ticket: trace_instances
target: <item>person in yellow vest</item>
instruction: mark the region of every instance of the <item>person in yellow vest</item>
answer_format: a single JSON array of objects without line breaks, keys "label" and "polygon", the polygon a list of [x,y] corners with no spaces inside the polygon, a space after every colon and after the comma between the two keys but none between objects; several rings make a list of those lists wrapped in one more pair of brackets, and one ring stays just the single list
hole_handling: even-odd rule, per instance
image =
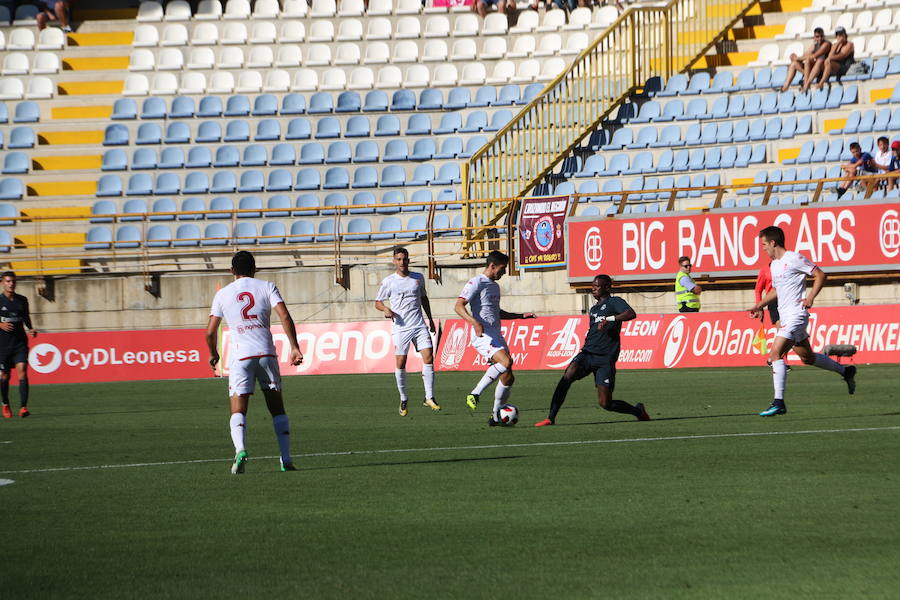
[{"label": "person in yellow vest", "polygon": [[699,312],[700,308],[700,301],[699,296],[702,291],[701,287],[695,283],[691,276],[691,270],[692,266],[690,257],[683,256],[679,258],[680,271],[675,275],[675,284],[676,306],[680,312]]}]

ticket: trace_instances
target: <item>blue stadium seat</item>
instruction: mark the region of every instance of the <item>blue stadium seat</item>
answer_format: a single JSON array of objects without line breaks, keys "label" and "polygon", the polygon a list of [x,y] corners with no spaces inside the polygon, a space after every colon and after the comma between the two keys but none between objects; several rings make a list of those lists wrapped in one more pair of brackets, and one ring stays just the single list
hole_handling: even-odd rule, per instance
[{"label": "blue stadium seat", "polygon": [[375,212],[374,206],[377,203],[374,196],[371,192],[359,192],[354,195],[352,201],[352,208],[348,209],[350,214],[370,214]]},{"label": "blue stadium seat", "polygon": [[167,126],[165,138],[164,140],[166,144],[185,144],[190,142],[191,133],[190,128],[186,122],[172,122]]},{"label": "blue stadium seat", "polygon": [[634,123],[647,123],[655,120],[659,118],[661,114],[661,106],[659,102],[654,100],[650,100],[642,105],[636,117],[629,119],[629,122]]},{"label": "blue stadium seat", "polygon": [[348,118],[346,130],[343,137],[368,137],[370,133],[370,127],[368,118],[364,116],[354,116],[349,119]]},{"label": "blue stadium seat", "polygon": [[147,231],[145,246],[148,247],[169,247],[172,243],[172,234],[170,228],[166,225],[161,225],[157,224],[150,227]]},{"label": "blue stadium seat", "polygon": [[462,142],[461,138],[454,136],[445,137],[441,145],[440,151],[434,155],[434,159],[450,159],[457,158],[459,154],[463,152]]},{"label": "blue stadium seat", "polygon": [[680,91],[680,95],[695,95],[705,93],[708,89],[710,85],[710,75],[706,72],[703,71],[692,74],[689,84],[686,89]]},{"label": "blue stadium seat", "polygon": [[[243,193],[262,192],[265,188],[265,176],[261,171],[254,169],[242,172],[240,176],[240,181],[237,187],[238,192]],[[213,189],[212,192],[219,192],[219,189]],[[216,182],[214,181],[214,187]]]},{"label": "blue stadium seat", "polygon": [[[868,109],[862,113],[858,110],[853,110],[848,117],[846,122],[843,128],[827,132],[830,134],[847,134],[869,132],[873,130],[877,113],[885,110],[890,116],[890,109],[885,108],[876,112],[876,109]],[[887,128],[888,122],[886,120],[882,129]]]},{"label": "blue stadium seat", "polygon": [[325,180],[323,185],[323,189],[345,189],[349,187],[349,173],[347,169],[343,167],[334,167],[327,170],[325,174]]},{"label": "blue stadium seat", "polygon": [[17,104],[14,111],[13,123],[32,123],[39,122],[40,118],[40,110],[37,104],[32,101],[22,101]]},{"label": "blue stadium seat", "polygon": [[376,241],[394,239],[396,236],[396,232],[402,230],[402,223],[398,217],[385,217],[379,223],[378,232],[371,234],[371,240]]},{"label": "blue stadium seat", "polygon": [[289,121],[285,139],[288,140],[309,139],[311,136],[311,125],[308,119],[302,117],[298,117]]},{"label": "blue stadium seat", "polygon": [[222,137],[222,132],[220,124],[214,121],[204,121],[199,124],[195,141],[199,143],[217,143],[221,141]]},{"label": "blue stadium seat", "polygon": [[93,227],[89,229],[86,237],[86,241],[83,248],[87,250],[98,249],[111,249],[113,238],[111,229],[104,226],[100,226],[98,227]]},{"label": "blue stadium seat", "polygon": [[[183,200],[181,204],[180,214],[178,216],[178,220],[201,220],[205,218],[205,215],[201,214],[196,214],[206,210],[203,202],[200,198],[194,197],[188,197]],[[185,214],[187,213],[196,213],[194,214]],[[185,186],[187,188],[187,181]]]},{"label": "blue stadium seat", "polygon": [[148,97],[143,102],[141,112],[141,119],[165,119],[167,116],[167,108],[165,102],[162,98],[154,97]]},{"label": "blue stadium seat", "polygon": [[291,93],[283,96],[280,114],[283,115],[294,115],[306,113],[306,103],[305,96],[297,93]]},{"label": "blue stadium seat", "polygon": [[229,243],[231,236],[228,225],[224,223],[212,223],[207,225],[204,230],[203,237],[201,241],[201,246],[224,246]]},{"label": "blue stadium seat", "polygon": [[427,235],[427,223],[425,215],[413,215],[408,221],[405,227],[406,231],[397,234],[397,239],[410,239],[417,238],[424,239]]},{"label": "blue stadium seat", "polygon": [[361,109],[361,99],[358,93],[354,91],[343,91],[338,96],[335,111],[337,113],[359,112]]},{"label": "blue stadium seat", "polygon": [[142,221],[148,210],[147,202],[141,198],[133,198],[126,201],[123,206],[119,220],[122,222],[133,221]]},{"label": "blue stadium seat", "polygon": [[237,95],[227,98],[226,107],[224,113],[225,117],[244,117],[250,115],[251,108],[249,98],[243,95]]},{"label": "blue stadium seat", "polygon": [[611,157],[606,170],[601,173],[601,175],[608,176],[621,174],[621,173],[629,168],[629,156],[626,154],[618,153]]},{"label": "blue stadium seat", "polygon": [[152,177],[148,174],[134,174],[129,177],[126,192],[126,196],[139,195],[148,195],[152,194],[153,186]]},{"label": "blue stadium seat", "polygon": [[296,216],[313,216],[318,214],[318,207],[320,203],[317,196],[313,194],[302,194],[297,197],[295,206],[296,210],[292,213]]},{"label": "blue stadium seat", "polygon": [[275,166],[294,165],[296,162],[296,153],[293,145],[288,143],[276,144],[272,149],[272,154],[268,164]]},{"label": "blue stadium seat", "polygon": [[313,241],[315,229],[311,221],[299,220],[292,223],[289,236],[287,240],[290,243],[308,243]]},{"label": "blue stadium seat", "polygon": [[401,89],[394,91],[392,96],[390,110],[393,111],[400,111],[415,110],[416,106],[416,100],[414,92],[408,89]]},{"label": "blue stadium seat", "polygon": [[482,86],[476,90],[475,98],[469,105],[469,107],[484,107],[492,105],[497,99],[497,89],[493,86]]},{"label": "blue stadium seat", "polygon": [[273,118],[261,119],[257,124],[256,134],[254,138],[257,141],[273,141],[280,140],[281,136],[281,130],[279,121]]},{"label": "blue stadium seat", "polygon": [[828,162],[835,162],[840,160],[844,145],[844,141],[840,137],[829,141],[828,151],[826,152],[825,159]]},{"label": "blue stadium seat", "polygon": [[179,177],[176,173],[158,173],[155,182],[153,192],[156,195],[176,195],[180,194],[181,184]]},{"label": "blue stadium seat", "polygon": [[383,158],[383,161],[404,161],[408,160],[408,147],[405,140],[399,139],[392,139],[387,142]]},{"label": "blue stadium seat", "polygon": [[682,100],[678,99],[673,99],[666,102],[661,115],[654,120],[659,121],[665,121],[680,120],[678,119],[684,115],[684,105]]},{"label": "blue stadium seat", "polygon": [[249,211],[237,213],[237,218],[260,218],[262,215],[262,201],[259,197],[254,195],[255,196],[247,196],[240,199],[238,205],[238,209],[241,211]]},{"label": "blue stadium seat", "polygon": [[348,222],[347,233],[344,234],[343,239],[347,241],[368,241],[371,237],[372,229],[372,225],[368,218],[361,217],[352,219]]},{"label": "blue stadium seat", "polygon": [[325,160],[325,164],[339,164],[351,162],[351,150],[350,145],[346,142],[340,141],[331,143],[328,148]]},{"label": "blue stadium seat", "polygon": [[187,174],[184,181],[183,192],[185,194],[204,194],[208,192],[210,187],[208,174],[204,172],[192,172]]},{"label": "blue stadium seat", "polygon": [[431,88],[426,88],[421,91],[417,108],[423,111],[429,111],[440,110],[443,106],[444,99],[442,93],[439,89]]},{"label": "blue stadium seat", "polygon": [[733,145],[723,146],[719,163],[719,167],[725,169],[729,169],[734,167],[737,156],[737,148]]},{"label": "blue stadium seat", "polygon": [[400,133],[400,122],[397,116],[391,115],[381,115],[376,122],[375,136],[398,136]]},{"label": "blue stadium seat", "polygon": [[328,92],[315,92],[310,98],[309,105],[307,109],[307,114],[331,114],[334,110],[334,105],[332,95]]},{"label": "blue stadium seat", "polygon": [[701,140],[702,128],[700,123],[693,123],[689,125],[685,133],[684,140],[685,145],[691,145],[700,144]]},{"label": "blue stadium seat", "polygon": [[30,161],[27,155],[21,152],[10,152],[5,155],[2,172],[4,174],[24,174],[28,172],[30,167]]},{"label": "blue stadium seat", "polygon": [[462,120],[461,113],[457,112],[450,113],[445,113],[441,118],[440,125],[433,129],[433,133],[439,135],[455,133],[462,127]]},{"label": "blue stadium seat", "polygon": [[230,197],[220,196],[212,199],[209,206],[209,211],[218,211],[207,214],[207,218],[211,220],[220,219],[231,219],[234,208],[233,200]]},{"label": "blue stadium seat", "polygon": [[[778,116],[767,120],[765,124],[764,139],[769,140],[775,140],[780,138],[782,127],[782,120]],[[754,139],[751,135],[751,139]]]},{"label": "blue stadium seat", "polygon": [[194,100],[193,98],[186,96],[176,96],[172,101],[168,114],[169,118],[193,118],[196,110]]},{"label": "blue stadium seat", "polygon": [[606,170],[605,160],[603,156],[599,154],[595,154],[587,157],[581,170],[575,174],[575,177],[595,177]]},{"label": "blue stadium seat", "polygon": [[197,117],[206,118],[214,118],[221,117],[224,111],[221,97],[217,96],[206,96],[201,99],[199,105],[196,115]]},{"label": "blue stadium seat", "polygon": [[735,160],[734,167],[739,168],[746,168],[749,164],[752,153],[752,146],[748,145],[743,145],[739,147],[737,156]]},{"label": "blue stadium seat", "polygon": [[353,160],[354,163],[376,162],[379,160],[379,149],[378,144],[372,141],[367,140],[357,143],[355,150],[355,154]]},{"label": "blue stadium seat", "polygon": [[466,143],[464,152],[458,154],[458,158],[469,158],[482,148],[488,141],[486,136],[481,135],[477,135],[469,138]]},{"label": "blue stadium seat", "polygon": [[201,234],[199,227],[193,224],[183,224],[178,226],[175,234],[175,238],[172,243],[172,247],[190,247],[198,245]]},{"label": "blue stadium seat", "polygon": [[352,186],[354,188],[373,188],[378,186],[377,179],[377,170],[373,167],[364,166],[355,169]]},{"label": "blue stadium seat", "polygon": [[406,135],[427,135],[431,134],[431,120],[429,115],[420,113],[416,113],[409,116],[406,131]]},{"label": "blue stadium seat", "polygon": [[521,99],[516,104],[524,105],[529,103],[543,90],[544,84],[540,83],[531,83],[524,88]]},{"label": "blue stadium seat", "polygon": [[701,92],[705,94],[720,94],[729,91],[733,91],[731,89],[734,84],[733,74],[728,71],[719,71],[713,78],[709,87]]},{"label": "blue stadium seat", "polygon": [[138,129],[135,143],[139,145],[157,145],[161,143],[162,139],[162,130],[159,124],[155,123],[142,123]]},{"label": "blue stadium seat", "polygon": [[708,112],[707,100],[703,98],[694,98],[689,102],[683,116],[676,117],[676,120],[682,120],[705,119],[712,117]]},{"label": "blue stadium seat", "polygon": [[674,96],[686,90],[688,86],[688,80],[686,75],[680,73],[672,75],[667,82],[665,89],[664,89],[656,94],[661,97]]},{"label": "blue stadium seat", "polygon": [[217,148],[213,166],[217,168],[226,168],[239,166],[240,161],[240,152],[236,146],[232,145],[224,145]]},{"label": "blue stadium seat", "polygon": [[[318,228],[315,240],[317,242],[333,242],[335,239],[335,224],[334,220],[329,219],[320,222]],[[339,229],[338,234],[341,233]]]},{"label": "blue stadium seat", "polygon": [[431,190],[425,189],[415,191],[409,199],[409,206],[402,207],[402,211],[424,211],[429,209],[433,201],[433,195]]},{"label": "blue stadium seat", "polygon": [[258,166],[265,166],[267,163],[267,156],[265,147],[260,144],[251,144],[244,147],[243,156],[240,163],[241,167]]},{"label": "blue stadium seat", "polygon": [[0,124],[5,124],[9,121],[8,108],[4,102],[0,102]]},{"label": "blue stadium seat", "polygon": [[334,215],[338,213],[344,214],[347,210],[337,210],[333,207],[344,206],[350,204],[347,198],[344,194],[338,193],[331,193],[326,195],[323,204],[324,207],[330,207],[320,211],[320,214],[325,216]]},{"label": "blue stadium seat", "polygon": [[315,137],[318,139],[324,139],[339,138],[341,134],[340,122],[334,117],[326,117],[318,119],[317,124],[316,133]]},{"label": "blue stadium seat", "polygon": [[93,203],[91,210],[91,214],[90,223],[111,223],[115,219],[110,215],[116,215],[118,211],[115,203],[109,200],[100,200]]},{"label": "blue stadium seat", "polygon": [[156,151],[154,148],[139,148],[132,154],[131,169],[134,170],[148,170],[157,168],[158,159]]},{"label": "blue stadium seat", "polygon": [[298,164],[320,164],[324,163],[324,149],[320,143],[316,142],[309,142],[301,146],[300,152],[300,156]]},{"label": "blue stadium seat", "polygon": [[749,141],[750,137],[749,128],[750,122],[745,119],[733,122],[732,142],[744,142]]},{"label": "blue stadium seat", "polygon": [[258,96],[254,100],[252,114],[254,116],[272,116],[278,114],[278,100],[273,94],[263,94]]},{"label": "blue stadium seat", "polygon": [[442,164],[439,168],[437,177],[432,182],[433,184],[440,185],[449,185],[461,183],[461,178],[459,166],[456,162],[447,162]]},{"label": "blue stadium seat", "polygon": [[283,223],[276,221],[270,221],[263,224],[261,234],[259,240],[258,239],[259,244],[283,244],[286,239],[286,231],[285,226]]},{"label": "blue stadium seat", "polygon": [[437,202],[442,203],[439,205],[441,210],[445,209],[450,210],[460,210],[463,205],[459,202],[459,198],[457,190],[452,188],[445,188],[438,193]]},{"label": "blue stadium seat", "polygon": [[103,155],[101,163],[101,171],[113,171],[126,170],[128,167],[128,162],[127,155],[123,149],[112,149],[106,151]]},{"label": "blue stadium seat", "polygon": [[117,228],[116,235],[115,248],[136,248],[140,247],[141,241],[141,233],[138,227],[131,225],[128,225]]},{"label": "blue stadium seat", "polygon": [[436,152],[435,141],[431,138],[423,138],[415,141],[411,155],[409,156],[409,160],[416,161],[422,161],[431,160]]},{"label": "blue stadium seat", "polygon": [[601,189],[601,194],[597,199],[601,201],[608,201],[619,200],[621,196],[617,193],[622,191],[623,189],[621,180],[617,179],[605,179]]},{"label": "blue stadium seat", "polygon": [[305,168],[298,171],[294,188],[296,190],[316,190],[320,188],[321,184],[320,175],[317,169],[309,168]]},{"label": "blue stadium seat", "polygon": [[[155,200],[151,209],[151,213],[175,213],[177,209],[174,201],[170,198],[160,198]],[[156,214],[149,217],[149,221],[172,221],[176,218],[174,214]]]},{"label": "blue stadium seat", "polygon": [[484,131],[491,132],[498,131],[507,125],[512,120],[513,116],[512,111],[507,109],[503,109],[496,112],[491,116],[490,125],[484,128]]},{"label": "blue stadium seat", "polygon": [[[379,201],[378,205],[376,208],[376,213],[381,214],[395,214],[401,212],[401,206],[398,205],[406,202],[406,200],[404,192],[397,190],[392,190],[384,193]],[[388,204],[396,205],[394,206],[382,206]]]},{"label": "blue stadium seat", "polygon": [[447,100],[444,104],[444,109],[451,110],[459,110],[467,107],[471,99],[469,88],[457,87],[450,90],[448,94]]},{"label": "blue stadium seat", "polygon": [[119,177],[115,175],[102,175],[98,181],[96,195],[98,197],[104,197],[121,196],[123,190],[122,183]]},{"label": "blue stadium seat", "polygon": [[492,105],[497,106],[508,106],[517,104],[520,98],[520,89],[518,85],[511,84],[509,85],[504,85],[499,91],[498,97],[496,101],[492,102]]},{"label": "blue stadium seat", "polygon": [[[629,149],[639,149],[646,148],[657,141],[657,129],[651,125],[640,129],[634,143],[627,143],[625,147]],[[617,133],[625,130],[621,129],[616,132]]]},{"label": "blue stadium seat", "polygon": [[111,119],[116,120],[133,120],[137,118],[137,106],[135,101],[130,98],[119,98],[114,103]]},{"label": "blue stadium seat", "polygon": [[630,167],[623,170],[623,174],[630,174],[651,173],[657,171],[653,167],[653,160],[651,152],[646,151],[637,153],[634,157]]},{"label": "blue stadium seat", "polygon": [[480,110],[469,113],[466,121],[465,126],[459,129],[459,133],[476,133],[482,131],[487,125],[487,116],[485,111]]},{"label": "blue stadium seat", "polygon": [[769,92],[761,97],[760,110],[761,114],[773,114],[778,112],[778,95],[774,92]]},{"label": "blue stadium seat", "polygon": [[429,163],[425,163],[416,166],[413,176],[406,181],[406,186],[424,186],[429,184],[435,177],[435,172],[433,164]]},{"label": "blue stadium seat", "polygon": [[[121,124],[111,124],[105,128],[104,135],[103,146],[127,145],[129,142],[129,135],[128,128]],[[34,143],[34,135],[30,128],[25,127],[12,130],[10,138],[10,148],[14,148],[13,142],[13,138],[19,130],[26,130],[31,133],[31,141],[30,145],[20,147],[33,147]]]},{"label": "blue stadium seat", "polygon": [[250,129],[249,122],[242,119],[236,119],[228,122],[226,128],[225,135],[222,141],[229,142],[245,142],[250,140]]},{"label": "blue stadium seat", "polygon": [[388,98],[386,93],[381,90],[372,90],[366,93],[363,108],[363,112],[382,112],[388,110]]},{"label": "blue stadium seat", "polygon": [[190,168],[209,168],[212,163],[212,154],[210,148],[205,146],[194,146],[189,149],[185,167]]},{"label": "blue stadium seat", "polygon": [[291,201],[288,196],[282,194],[278,194],[269,197],[266,204],[267,211],[265,215],[268,218],[286,217],[290,215]]},{"label": "blue stadium seat", "polygon": [[748,96],[747,95],[744,106],[744,112],[745,116],[757,116],[762,114],[761,101],[761,94],[752,94]]},{"label": "blue stadium seat", "polygon": [[[285,169],[275,169],[269,172],[267,182],[265,188],[268,191],[290,191],[293,186],[291,173]],[[309,189],[318,189],[316,188],[306,188]]]},{"label": "blue stadium seat", "polygon": [[661,148],[684,145],[684,143],[681,139],[681,131],[679,126],[673,124],[664,127],[659,135],[659,140],[649,144],[649,148]]},{"label": "blue stadium seat", "polygon": [[383,168],[381,178],[380,187],[400,187],[406,185],[405,167],[394,165],[390,165]]},{"label": "blue stadium seat", "polygon": [[575,193],[575,188],[574,183],[568,181],[564,181],[558,183],[554,189],[552,195],[558,196],[565,195],[570,195]]}]

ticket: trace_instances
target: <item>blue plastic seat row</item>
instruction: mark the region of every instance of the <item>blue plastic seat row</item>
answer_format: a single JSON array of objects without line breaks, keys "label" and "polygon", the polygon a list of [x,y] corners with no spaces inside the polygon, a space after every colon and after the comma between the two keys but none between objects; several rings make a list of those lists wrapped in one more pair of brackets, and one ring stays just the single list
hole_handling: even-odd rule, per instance
[{"label": "blue plastic seat row", "polygon": [[[433,166],[428,165],[421,171],[414,173],[414,177],[423,177],[408,183],[405,168],[390,164],[382,169],[380,182],[376,167],[366,166],[356,168],[351,179],[349,169],[342,167],[333,167],[325,171],[324,182],[318,169],[304,168],[298,171],[295,179],[287,169],[275,169],[266,174],[259,170],[253,169],[237,173],[230,171],[216,171],[211,180],[206,172],[190,172],[185,175],[183,183],[179,174],[170,172],[157,173],[155,177],[148,173],[136,173],[129,176],[124,191],[125,196],[192,194],[303,190],[390,187],[400,187],[410,185],[453,185],[461,182],[459,163],[443,163],[436,174],[429,182],[426,178],[433,175]],[[97,184],[96,197],[114,197],[123,195],[122,179],[117,175],[108,174],[100,177]],[[10,188],[10,193],[17,191],[19,195],[10,197],[21,197],[21,180],[1,180],[0,185],[1,194],[3,182],[11,181],[18,182],[18,188]]]},{"label": "blue plastic seat row", "polygon": [[843,128],[829,131],[828,134],[842,134],[863,133],[889,130],[893,131],[900,130],[900,107],[892,109],[886,107],[878,109],[871,108],[863,111],[855,110],[850,113]]},{"label": "blue plastic seat row", "polygon": [[5,178],[0,180],[0,200],[17,200],[22,198],[24,194],[24,184],[20,179],[14,178]]},{"label": "blue plastic seat row", "polygon": [[[713,190],[706,191],[699,189],[687,191],[687,188],[700,188],[721,185],[721,177],[720,173],[698,174],[692,175],[638,177],[624,182],[616,178],[605,179],[600,189],[595,186],[587,187],[583,184],[579,189],[579,193],[598,194],[582,198],[581,201],[598,202],[621,200],[622,192],[628,192],[628,201],[640,200],[644,201],[665,200],[670,197],[671,192],[657,191],[675,188],[685,188],[684,192],[679,190],[676,195],[678,198],[689,197],[699,197],[705,193],[712,193]],[[563,195],[572,193],[573,186],[571,182],[561,182],[554,190],[554,195]]]},{"label": "blue plastic seat row", "polygon": [[[862,138],[851,137],[847,138],[837,137],[815,141],[809,140],[804,142],[796,159],[787,159],[782,162],[786,164],[801,164],[821,162],[847,162],[851,156],[849,147],[851,143],[856,142],[860,144],[862,151],[872,153],[876,145],[875,136],[867,136]],[[900,139],[900,134],[896,134],[892,137],[891,142]]]},{"label": "blue plastic seat row", "polygon": [[588,177],[658,173],[677,171],[692,171],[706,169],[745,167],[750,164],[763,163],[766,159],[766,144],[749,145],[716,147],[672,150],[668,148],[662,152],[654,166],[652,152],[646,151],[637,153],[632,159],[626,154],[613,154],[607,163],[603,154],[596,154],[588,157],[580,171],[574,173],[574,177]]},{"label": "blue plastic seat row", "polygon": [[[88,230],[84,247],[88,250],[152,248],[215,246],[324,242],[333,242],[335,235],[335,222],[331,219],[324,219],[317,224],[308,220],[294,221],[288,230],[285,224],[279,221],[265,222],[260,229],[256,223],[246,222],[237,223],[232,230],[229,223],[209,223],[202,230],[197,224],[185,223],[172,228],[162,223],[147,227],[146,240],[137,225],[125,225],[115,229],[105,226],[94,226]],[[427,234],[427,221],[425,215],[413,215],[405,223],[398,217],[386,217],[379,220],[375,229],[373,221],[365,217],[351,218],[338,234],[344,242],[424,238]],[[457,214],[452,221],[447,214],[435,215],[433,226],[437,235],[461,235],[461,215]]]},{"label": "blue plastic seat row", "polygon": [[[427,88],[420,92],[418,100],[411,90],[396,90],[390,98],[383,90],[370,90],[363,100],[355,90],[342,92],[335,98],[330,92],[316,92],[309,97],[296,93],[286,94],[280,102],[273,94],[261,94],[252,100],[246,95],[233,95],[224,100],[221,96],[205,96],[197,103],[192,96],[175,96],[168,105],[164,98],[150,97],[143,100],[139,110],[137,102],[131,98],[119,98],[114,104],[111,118],[115,120],[154,119],[173,119],[286,115],[366,112],[455,110],[478,107],[524,105],[531,101],[543,88],[542,84],[532,83],[522,89],[517,85],[506,85],[500,88],[485,86],[477,90],[473,99],[469,88],[452,88],[446,97],[441,89]],[[23,102],[22,116],[35,115],[36,104]]]}]

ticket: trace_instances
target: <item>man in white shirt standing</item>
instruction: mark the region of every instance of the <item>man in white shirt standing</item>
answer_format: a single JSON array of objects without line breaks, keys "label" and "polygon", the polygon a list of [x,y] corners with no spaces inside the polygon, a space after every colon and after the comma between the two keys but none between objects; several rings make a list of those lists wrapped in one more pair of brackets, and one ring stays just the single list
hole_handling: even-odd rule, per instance
[{"label": "man in white shirt standing", "polygon": [[501,319],[511,319],[534,318],[534,313],[508,313],[500,308],[500,289],[497,282],[506,272],[509,261],[508,256],[498,251],[493,251],[488,254],[483,273],[469,280],[461,292],[455,306],[455,312],[471,326],[470,344],[490,365],[484,375],[466,399],[467,406],[473,411],[477,408],[481,393],[492,383],[499,378],[496,388],[492,415],[488,422],[490,426],[499,425],[499,409],[508,400],[514,380],[512,369],[513,363],[507,344],[501,332]]},{"label": "man in white shirt standing", "polygon": [[[775,225],[762,229],[759,235],[762,248],[772,261],[770,265],[773,289],[750,309],[751,318],[761,318],[764,307],[777,299],[780,324],[768,356],[768,362],[773,368],[774,399],[770,407],[761,412],[760,416],[781,415],[787,413],[784,397],[787,375],[786,365],[783,358],[792,348],[805,364],[839,373],[847,383],[849,394],[853,394],[856,386],[855,381],[856,367],[852,365],[843,366],[822,353],[814,353],[810,345],[807,330],[809,315],[808,311],[824,284],[827,275],[800,253],[786,250],[784,231]],[[806,294],[806,276],[812,276],[814,280],[812,287]]]},{"label": "man in white shirt standing", "polygon": [[254,278],[256,268],[254,256],[246,251],[239,251],[233,256],[231,271],[235,280],[217,292],[213,301],[206,334],[206,339],[210,355],[209,363],[214,370],[220,359],[217,346],[217,334],[222,318],[226,320],[230,331],[229,391],[231,408],[230,429],[236,456],[231,469],[231,474],[243,474],[248,457],[244,443],[244,436],[249,398],[258,380],[272,418],[281,456],[281,471],[296,471],[291,457],[289,421],[285,412],[281,390],[281,379],[276,351],[270,328],[270,317],[273,309],[278,314],[291,347],[289,363],[295,366],[301,364],[303,357],[298,345],[295,325],[276,286],[272,283]]},{"label": "man in white shirt standing", "polygon": [[[434,399],[433,341],[430,334],[435,332],[435,326],[425,288],[425,278],[419,273],[409,272],[409,253],[405,248],[399,247],[394,249],[392,259],[396,271],[383,280],[375,302],[375,308],[384,313],[384,317],[393,320],[392,331],[395,348],[395,377],[400,397],[399,416],[407,416],[406,369],[407,355],[411,343],[421,355],[423,363],[422,374],[425,391],[424,405],[438,412],[441,408]],[[423,310],[430,324],[426,327],[423,317]],[[390,308],[383,303],[390,300]]]}]

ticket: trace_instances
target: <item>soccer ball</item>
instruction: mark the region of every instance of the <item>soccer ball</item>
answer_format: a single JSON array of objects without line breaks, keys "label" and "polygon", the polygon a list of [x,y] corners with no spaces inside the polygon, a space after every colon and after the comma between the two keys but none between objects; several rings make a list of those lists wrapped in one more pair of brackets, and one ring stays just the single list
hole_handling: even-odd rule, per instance
[{"label": "soccer ball", "polygon": [[518,411],[517,407],[511,404],[503,404],[499,410],[499,419],[502,426],[511,426],[516,424],[518,419]]}]

